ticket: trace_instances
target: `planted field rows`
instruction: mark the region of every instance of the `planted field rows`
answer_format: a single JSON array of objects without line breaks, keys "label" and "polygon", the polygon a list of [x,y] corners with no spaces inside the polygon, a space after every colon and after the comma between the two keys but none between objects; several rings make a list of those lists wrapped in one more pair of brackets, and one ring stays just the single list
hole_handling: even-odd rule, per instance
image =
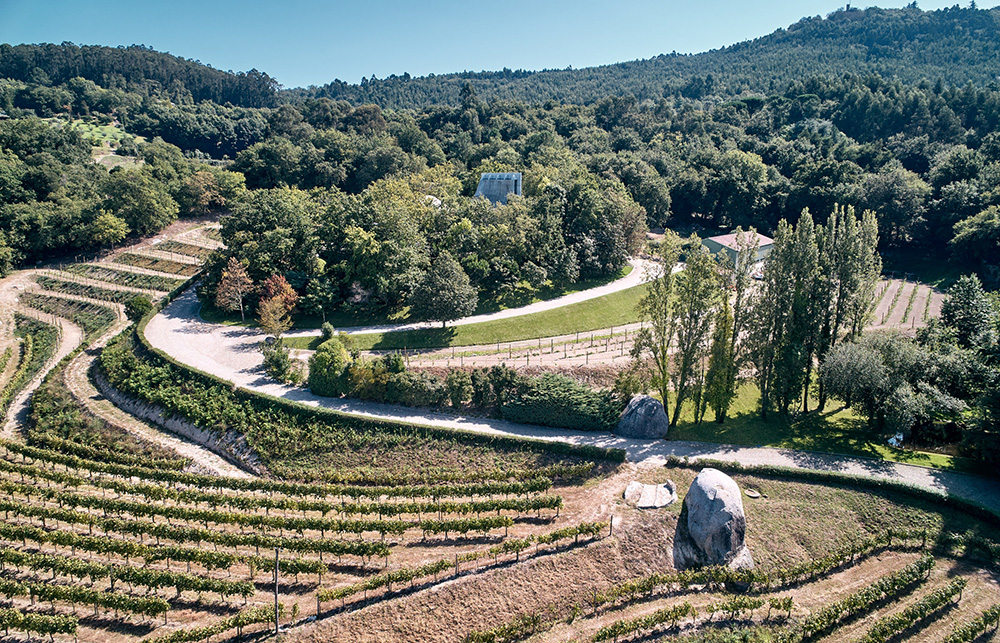
[{"label": "planted field rows", "polygon": [[74,264],[63,267],[63,270],[81,276],[110,284],[155,291],[168,292],[181,285],[185,281],[182,279],[138,273],[112,267],[105,264]]},{"label": "planted field rows", "polygon": [[90,302],[63,298],[35,292],[26,292],[20,298],[21,304],[48,314],[69,320],[84,330],[86,340],[92,340],[111,327],[119,319],[117,311],[106,306]]},{"label": "planted field rows", "polygon": [[206,260],[213,250],[209,248],[175,240],[169,240],[164,242],[156,244],[150,248],[159,252],[172,253],[180,254],[200,260]]},{"label": "planted field rows", "polygon": [[[541,554],[603,534],[606,524],[552,526],[563,499],[547,493],[548,484],[533,485],[537,490],[514,494],[502,492],[519,489],[500,483],[401,490],[414,495],[404,499],[379,496],[380,502],[355,501],[342,494],[332,497],[320,493],[336,488],[322,485],[289,485],[288,491],[313,490],[314,496],[207,491],[197,484],[210,478],[178,473],[177,465],[135,456],[120,476],[107,472],[113,465],[62,452],[67,445],[49,440],[61,452],[6,441],[0,458],[0,563],[4,568],[0,590],[18,609],[30,609],[32,600],[44,600],[55,615],[79,618],[81,628],[92,622],[125,621],[135,632],[154,633],[164,621],[173,629],[172,614],[186,622],[207,622],[221,614],[235,617],[242,608],[266,605],[272,559],[266,556],[276,545],[284,551],[280,565],[295,599],[313,594],[318,610],[325,601],[339,604],[378,590],[387,596],[403,584],[432,583],[457,572],[468,573],[527,555]],[[149,471],[160,471],[173,485],[144,478]],[[408,543],[423,543],[418,559],[406,551]],[[493,496],[458,497],[462,491],[495,492]],[[357,574],[375,571],[387,564],[390,571],[364,579]],[[415,502],[416,493],[440,499]],[[76,450],[83,455],[97,455],[77,445]]]},{"label": "planted field rows", "polygon": [[939,316],[944,295],[928,285],[896,279],[882,281],[876,291],[876,301],[874,305],[870,326],[876,328],[894,328],[910,330],[924,326],[929,318]]},{"label": "planted field rows", "polygon": [[50,291],[57,294],[66,294],[74,296],[100,300],[112,303],[124,303],[135,296],[136,292],[121,290],[116,290],[78,282],[54,278],[46,275],[39,275],[35,280],[43,290]]},{"label": "planted field rows", "polygon": [[176,261],[134,253],[126,252],[118,255],[112,260],[116,263],[131,266],[162,273],[166,273],[186,277],[194,276],[201,269],[198,265]]}]

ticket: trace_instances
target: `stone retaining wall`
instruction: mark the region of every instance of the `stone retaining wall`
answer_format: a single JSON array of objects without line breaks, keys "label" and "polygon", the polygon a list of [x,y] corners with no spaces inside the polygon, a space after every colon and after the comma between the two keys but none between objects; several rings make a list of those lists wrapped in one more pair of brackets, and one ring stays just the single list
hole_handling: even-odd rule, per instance
[{"label": "stone retaining wall", "polygon": [[95,387],[117,407],[139,418],[166,430],[186,438],[206,448],[234,464],[256,475],[266,475],[266,469],[260,461],[258,456],[248,444],[243,434],[230,430],[223,433],[207,431],[182,418],[170,414],[161,407],[138,400],[114,388],[107,380],[99,368],[93,368],[92,374]]}]

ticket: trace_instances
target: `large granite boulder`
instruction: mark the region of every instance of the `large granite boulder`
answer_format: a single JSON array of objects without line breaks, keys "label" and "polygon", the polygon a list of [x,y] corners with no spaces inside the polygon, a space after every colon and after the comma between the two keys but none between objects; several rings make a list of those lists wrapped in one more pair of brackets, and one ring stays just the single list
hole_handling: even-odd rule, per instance
[{"label": "large granite boulder", "polygon": [[669,426],[669,421],[661,402],[647,395],[635,395],[631,400],[621,415],[614,434],[622,437],[640,439],[660,439],[666,437]]},{"label": "large granite boulder", "polygon": [[752,557],[744,542],[746,522],[740,489],[733,479],[719,470],[708,468],[701,471],[692,484],[685,498],[675,534],[673,554],[675,568],[682,569],[714,565],[725,565],[733,569],[752,569],[754,565]]}]

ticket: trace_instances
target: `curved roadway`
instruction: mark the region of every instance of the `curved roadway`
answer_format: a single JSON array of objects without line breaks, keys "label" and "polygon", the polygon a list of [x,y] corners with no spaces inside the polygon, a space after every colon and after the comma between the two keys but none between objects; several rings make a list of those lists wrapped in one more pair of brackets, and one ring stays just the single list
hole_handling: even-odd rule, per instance
[{"label": "curved roadway", "polygon": [[832,471],[898,480],[925,488],[947,492],[988,507],[1000,514],[1000,481],[922,467],[863,458],[780,449],[659,440],[649,441],[627,439],[608,434],[587,434],[485,418],[461,416],[375,403],[315,396],[306,389],[279,384],[263,373],[258,345],[264,336],[255,329],[211,324],[202,320],[198,314],[200,306],[192,287],[149,321],[145,333],[150,343],[183,364],[213,374],[242,388],[305,404],[373,418],[402,420],[409,423],[450,427],[475,432],[509,435],[625,449],[630,461],[649,466],[662,465],[669,456],[719,459],[751,464],[767,464],[806,469]]}]

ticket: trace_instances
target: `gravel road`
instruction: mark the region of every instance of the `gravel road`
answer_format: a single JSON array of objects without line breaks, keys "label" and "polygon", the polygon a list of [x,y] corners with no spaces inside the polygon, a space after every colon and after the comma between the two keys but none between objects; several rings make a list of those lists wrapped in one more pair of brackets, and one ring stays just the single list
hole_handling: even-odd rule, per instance
[{"label": "gravel road", "polygon": [[630,440],[607,434],[586,434],[483,418],[458,416],[396,406],[314,396],[306,389],[281,385],[268,377],[261,371],[261,357],[257,345],[264,337],[257,330],[211,324],[201,320],[197,313],[201,305],[190,288],[152,319],[146,328],[146,336],[152,345],[182,363],[232,382],[239,387],[292,401],[367,417],[398,420],[418,424],[450,427],[483,433],[510,435],[626,449],[629,460],[647,466],[661,466],[669,456],[718,459],[751,464],[771,464],[805,469],[835,471],[897,480],[951,494],[976,502],[1000,512],[1000,481],[915,466],[862,458],[774,449],[687,442]]}]

